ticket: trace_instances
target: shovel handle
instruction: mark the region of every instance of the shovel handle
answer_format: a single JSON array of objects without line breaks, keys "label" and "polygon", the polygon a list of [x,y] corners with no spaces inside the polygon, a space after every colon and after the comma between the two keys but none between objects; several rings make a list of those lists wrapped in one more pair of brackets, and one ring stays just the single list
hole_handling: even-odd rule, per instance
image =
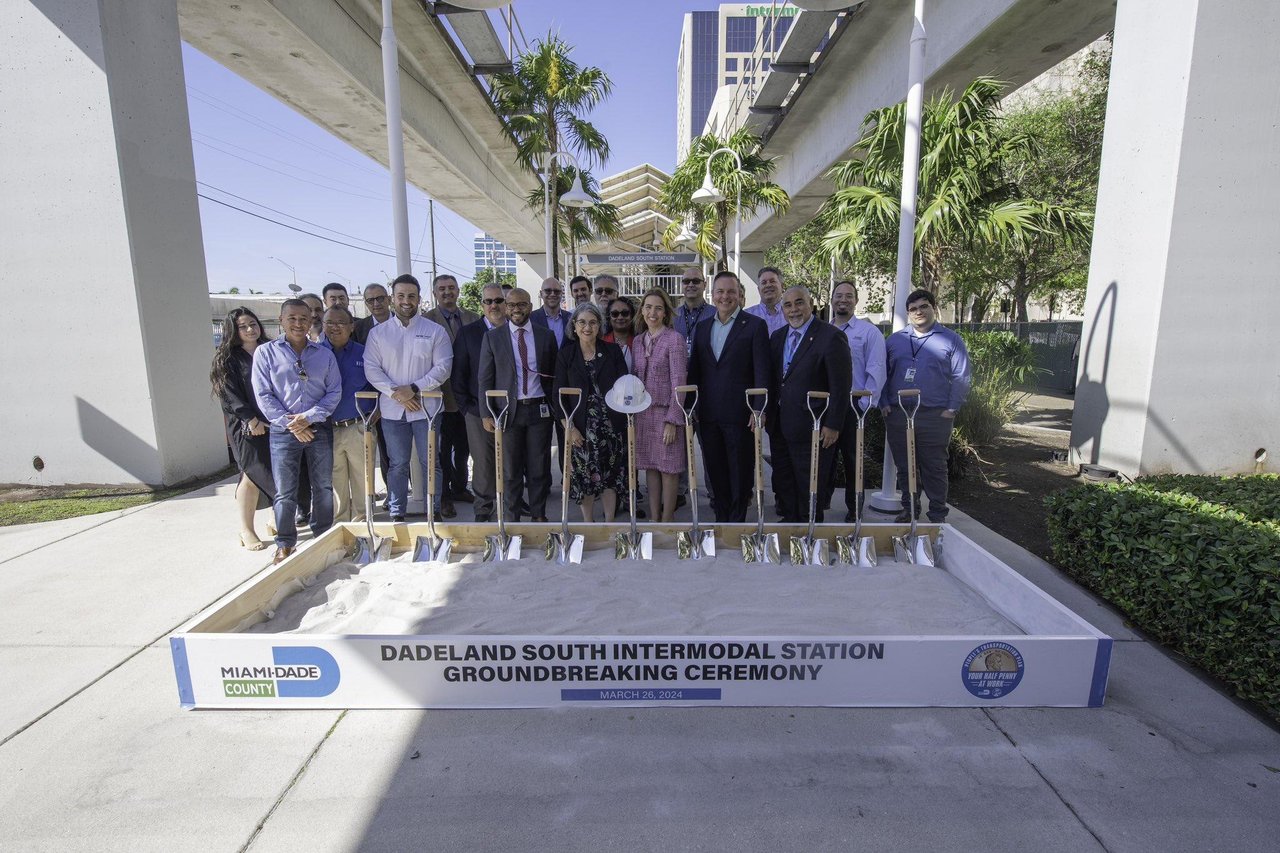
[{"label": "shovel handle", "polygon": [[[494,436],[495,448],[495,492],[497,497],[500,501],[505,495],[504,485],[505,477],[503,451],[503,426],[502,422],[508,408],[508,393],[504,390],[490,390],[485,392],[486,402],[486,407],[495,422]],[[501,407],[495,411],[494,405],[495,401],[501,401]]]},{"label": "shovel handle", "polygon": [[[569,487],[570,463],[573,449],[568,435],[573,426],[573,417],[580,405],[582,389],[574,387],[560,388],[558,393],[559,403],[564,419],[564,425],[565,445],[563,449],[563,463],[562,486],[566,493]],[[571,409],[565,405],[565,396],[573,398],[573,405]]]},{"label": "shovel handle", "polygon": [[364,448],[364,479],[366,495],[372,496],[375,490],[374,477],[375,460],[374,455],[375,440],[372,430],[366,428],[363,436]]},{"label": "shovel handle", "polygon": [[[748,388],[745,392],[747,406],[755,416],[763,413],[768,403],[768,390],[764,388]],[[757,398],[759,399],[759,406],[754,405]]]}]

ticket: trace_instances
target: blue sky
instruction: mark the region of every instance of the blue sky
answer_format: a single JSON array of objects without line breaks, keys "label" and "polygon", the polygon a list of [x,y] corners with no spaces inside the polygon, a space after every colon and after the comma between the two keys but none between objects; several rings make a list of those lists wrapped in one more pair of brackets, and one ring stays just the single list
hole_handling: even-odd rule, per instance
[{"label": "blue sky", "polygon": [[[354,290],[395,270],[387,170],[186,44],[183,52],[210,290],[285,292],[294,274],[304,290],[318,291],[326,281],[349,282]],[[630,3],[575,0],[519,0],[516,14],[530,43],[553,30],[575,47],[573,56],[580,64],[601,66],[613,80],[615,93],[590,116],[610,141],[613,153],[600,175],[608,175],[646,161],[668,171],[675,166],[675,70],[683,12],[715,7],[686,0],[636,0]],[[477,229],[440,205],[436,205],[437,264],[466,281],[473,271],[471,240]],[[415,274],[429,274],[426,195],[409,186],[409,217]]]}]

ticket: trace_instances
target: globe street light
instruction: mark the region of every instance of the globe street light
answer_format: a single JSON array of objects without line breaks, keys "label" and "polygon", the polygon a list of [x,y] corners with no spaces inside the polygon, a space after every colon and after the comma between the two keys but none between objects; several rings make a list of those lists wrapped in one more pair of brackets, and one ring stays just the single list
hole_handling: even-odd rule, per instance
[{"label": "globe street light", "polygon": [[[566,158],[572,163],[576,173],[583,182],[581,167],[576,157],[570,152],[563,150],[558,150],[543,156],[544,210],[546,222],[545,244],[546,254],[546,277],[554,277],[554,266],[552,233],[553,225],[551,209],[551,169],[553,164],[562,162]],[[560,205],[572,208],[585,208],[594,203],[594,199],[578,186],[579,180],[575,180],[568,191],[559,197]]]},{"label": "globe street light", "polygon": [[[914,233],[916,221],[922,114],[925,52],[927,38],[923,23],[924,0],[914,0],[914,13],[908,64],[908,88],[906,100],[902,182],[900,204],[900,220],[893,320],[893,332],[906,327],[906,303],[912,288],[912,270],[914,254]],[[871,494],[871,504],[884,512],[901,509],[901,500],[896,490],[896,470],[889,447],[886,441],[881,491]],[[819,11],[832,11],[858,5],[840,0],[792,0],[794,5],[804,10]]]},{"label": "globe street light", "polygon": [[[726,200],[726,196],[715,186],[711,174],[711,163],[714,157],[723,153],[728,153],[733,157],[739,173],[743,170],[741,156],[731,148],[723,147],[710,153],[706,159],[706,168],[703,185],[691,195],[691,201],[696,204],[705,205],[720,203]],[[734,223],[734,273],[741,280],[740,256],[741,175],[738,175]]]}]

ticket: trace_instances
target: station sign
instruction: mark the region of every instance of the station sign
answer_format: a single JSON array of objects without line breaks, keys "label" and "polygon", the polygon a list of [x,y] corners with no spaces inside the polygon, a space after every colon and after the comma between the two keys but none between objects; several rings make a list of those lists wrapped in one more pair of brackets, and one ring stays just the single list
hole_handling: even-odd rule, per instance
[{"label": "station sign", "polygon": [[600,264],[694,264],[698,262],[698,256],[694,253],[672,253],[639,252],[635,253],[589,254],[578,256],[579,263]]}]

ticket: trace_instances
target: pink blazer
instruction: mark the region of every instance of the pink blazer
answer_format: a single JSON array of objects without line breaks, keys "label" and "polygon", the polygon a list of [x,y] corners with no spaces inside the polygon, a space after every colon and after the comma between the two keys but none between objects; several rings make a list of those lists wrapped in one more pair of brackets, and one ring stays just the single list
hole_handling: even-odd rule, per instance
[{"label": "pink blazer", "polygon": [[684,417],[674,394],[674,388],[686,383],[687,373],[687,345],[684,337],[671,328],[665,328],[653,342],[652,352],[646,356],[645,345],[646,332],[634,337],[632,345],[633,373],[641,378],[653,401],[652,406],[656,409],[665,409],[664,421],[679,426],[684,426]]}]

